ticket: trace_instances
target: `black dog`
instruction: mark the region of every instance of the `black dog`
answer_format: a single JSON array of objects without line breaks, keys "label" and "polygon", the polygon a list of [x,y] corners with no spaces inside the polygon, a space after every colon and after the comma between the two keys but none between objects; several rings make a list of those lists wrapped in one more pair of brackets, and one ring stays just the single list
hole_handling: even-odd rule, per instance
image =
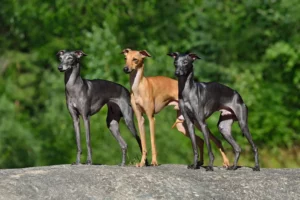
[{"label": "black dog", "polygon": [[204,136],[204,139],[208,149],[209,160],[209,164],[206,171],[213,171],[213,163],[214,159],[209,140],[209,136],[210,132],[205,121],[211,114],[217,111],[221,111],[221,113],[218,125],[219,130],[223,136],[230,144],[233,148],[235,152],[235,158],[233,166],[228,169],[237,169],[237,163],[240,155],[241,149],[231,135],[231,127],[234,121],[238,121],[243,134],[251,145],[255,156],[255,165],[253,169],[255,171],[260,171],[258,156],[258,151],[253,141],[249,131],[247,122],[248,114],[247,108],[239,94],[234,90],[222,84],[214,82],[204,83],[202,82],[198,83],[194,82],[193,65],[194,60],[199,59],[197,55],[192,53],[186,54],[180,54],[176,52],[167,54],[175,59],[174,64],[176,68],[175,74],[178,78],[179,94],[179,106],[185,120],[185,126],[189,132],[193,147],[194,155],[194,164],[189,167],[194,169],[197,168],[197,160],[198,156],[193,123],[198,123]]},{"label": "black dog", "polygon": [[61,72],[65,72],[65,90],[67,106],[73,120],[76,137],[77,147],[77,155],[76,164],[80,164],[81,147],[80,142],[80,136],[79,115],[81,115],[83,119],[85,127],[86,134],[87,152],[88,150],[87,164],[92,164],[92,153],[90,143],[90,124],[89,117],[96,113],[107,103],[108,111],[106,122],[107,122],[107,126],[120,145],[122,150],[122,161],[121,166],[125,165],[127,145],[123,138],[121,137],[119,129],[119,122],[121,117],[123,116],[126,124],[138,143],[141,150],[141,143],[133,121],[133,111],[130,104],[130,94],[128,90],[122,86],[118,84],[104,80],[86,80],[81,78],[80,73],[80,66],[79,62],[81,57],[87,55],[81,51],[74,51],[68,52],[63,50],[56,53],[60,61],[58,68]]}]

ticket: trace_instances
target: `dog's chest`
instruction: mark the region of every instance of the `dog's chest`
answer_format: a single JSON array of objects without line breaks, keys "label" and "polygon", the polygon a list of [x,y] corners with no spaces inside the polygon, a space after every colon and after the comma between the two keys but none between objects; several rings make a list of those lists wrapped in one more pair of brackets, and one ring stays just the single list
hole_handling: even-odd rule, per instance
[{"label": "dog's chest", "polygon": [[67,101],[69,109],[75,110],[80,113],[81,113],[82,110],[80,109],[84,107],[83,104],[85,103],[83,99],[81,98],[68,98]]},{"label": "dog's chest", "polygon": [[191,101],[188,99],[183,99],[182,102],[183,102],[180,107],[180,109],[185,111],[190,117],[193,117],[194,115],[194,110],[191,105]]},{"label": "dog's chest", "polygon": [[194,111],[191,106],[190,102],[184,102],[184,109],[189,116],[192,117],[194,116]]}]

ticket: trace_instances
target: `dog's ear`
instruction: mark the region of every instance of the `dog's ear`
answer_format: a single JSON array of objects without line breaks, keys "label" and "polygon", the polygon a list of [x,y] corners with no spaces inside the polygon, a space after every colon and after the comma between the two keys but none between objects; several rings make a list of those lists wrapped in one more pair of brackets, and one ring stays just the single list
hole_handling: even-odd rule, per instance
[{"label": "dog's ear", "polygon": [[61,50],[55,55],[58,56],[63,55],[65,52],[65,50]]},{"label": "dog's ear", "polygon": [[144,57],[151,57],[151,55],[145,50],[139,51],[139,53]]},{"label": "dog's ear", "polygon": [[77,58],[81,58],[83,56],[87,56],[87,54],[86,54],[81,50],[78,50],[74,51],[74,52],[77,57]]},{"label": "dog's ear", "polygon": [[173,57],[174,59],[180,54],[178,52],[174,52],[166,54],[170,56]]},{"label": "dog's ear", "polygon": [[130,50],[131,52],[131,49],[129,48],[125,48],[127,49],[123,49],[121,53],[122,54],[126,55]]},{"label": "dog's ear", "polygon": [[190,53],[188,54],[189,56],[190,57],[194,60],[198,59],[202,59],[200,57],[193,53]]}]

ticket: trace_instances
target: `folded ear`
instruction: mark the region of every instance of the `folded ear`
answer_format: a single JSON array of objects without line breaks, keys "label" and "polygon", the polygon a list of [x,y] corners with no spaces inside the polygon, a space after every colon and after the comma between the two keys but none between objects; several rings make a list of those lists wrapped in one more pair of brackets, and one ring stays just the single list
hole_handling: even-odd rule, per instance
[{"label": "folded ear", "polygon": [[78,50],[74,51],[74,52],[77,57],[77,58],[81,58],[83,56],[88,56],[81,50]]},{"label": "folded ear", "polygon": [[122,54],[126,55],[130,50],[131,52],[131,49],[129,48],[125,48],[127,49],[123,49],[121,53]]},{"label": "folded ear", "polygon": [[65,52],[65,50],[61,50],[55,55],[58,56],[63,55]]},{"label": "folded ear", "polygon": [[144,57],[151,57],[151,55],[145,50],[139,51],[139,53]]},{"label": "folded ear", "polygon": [[180,54],[178,52],[174,52],[166,54],[170,56],[173,57],[174,59]]},{"label": "folded ear", "polygon": [[189,53],[188,55],[194,60],[198,59],[202,59],[200,57],[193,53]]}]

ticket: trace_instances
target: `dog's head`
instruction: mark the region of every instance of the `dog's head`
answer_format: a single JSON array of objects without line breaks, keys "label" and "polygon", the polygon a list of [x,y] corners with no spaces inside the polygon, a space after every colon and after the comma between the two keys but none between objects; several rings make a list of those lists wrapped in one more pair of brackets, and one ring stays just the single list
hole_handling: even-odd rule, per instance
[{"label": "dog's head", "polygon": [[132,50],[128,48],[126,49],[125,49],[120,53],[124,54],[125,58],[125,63],[126,61],[125,68],[124,66],[123,71],[126,73],[130,73],[135,70],[136,70],[143,65],[144,59],[144,58],[149,57],[151,57],[151,55],[145,50],[140,51]]},{"label": "dog's head", "polygon": [[71,51],[61,50],[56,54],[59,60],[60,60],[60,65],[59,63],[58,69],[60,72],[64,72],[74,67],[79,61],[82,56],[86,56],[86,54],[82,51],[81,50]]},{"label": "dog's head", "polygon": [[200,59],[200,57],[193,53],[181,54],[177,52],[173,52],[173,53],[166,54],[174,58],[174,65],[176,69],[175,72],[175,76],[179,77],[180,76],[185,76],[192,72],[193,68],[193,63],[196,59]]}]

